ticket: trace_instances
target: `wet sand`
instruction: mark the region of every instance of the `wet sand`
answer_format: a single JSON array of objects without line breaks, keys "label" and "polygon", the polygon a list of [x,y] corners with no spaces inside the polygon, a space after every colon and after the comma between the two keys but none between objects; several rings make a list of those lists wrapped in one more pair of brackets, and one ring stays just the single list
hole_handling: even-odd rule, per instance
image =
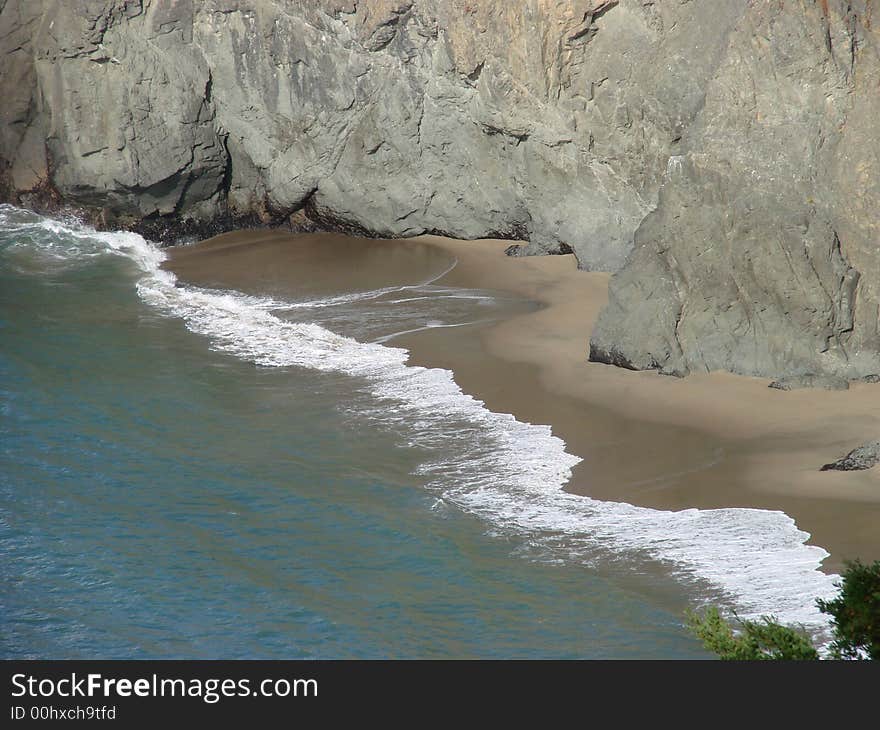
[{"label": "wet sand", "polygon": [[167,249],[170,255],[165,267],[174,271],[181,280],[209,288],[232,288],[242,291],[282,297],[294,291],[300,297],[331,296],[359,291],[368,291],[401,284],[426,280],[450,267],[455,261],[455,255],[432,243],[409,241],[404,246],[398,241],[359,238],[327,234],[292,234],[272,229],[239,231],[218,236],[196,244]]},{"label": "wet sand", "polygon": [[485,401],[490,410],[513,413],[521,421],[550,424],[571,452],[583,458],[567,488],[574,493],[661,509],[744,507],[783,510],[832,555],[823,567],[837,572],[846,558],[880,559],[880,467],[862,472],[819,472],[818,468],[865,441],[880,436],[880,385],[854,384],[848,392],[768,390],[768,380],[715,373],[679,379],[587,362],[589,333],[607,294],[608,274],[577,271],[574,256],[511,258],[502,253],[511,241],[457,241],[431,236],[392,242],[318,234],[294,237],[282,232],[243,231],[172,251],[167,267],[191,283],[280,296],[287,292],[339,293],[423,281],[457,263],[437,284],[500,290],[539,303],[541,308],[514,306],[501,322],[418,332],[388,342],[411,350],[410,363],[451,369],[462,389]]}]

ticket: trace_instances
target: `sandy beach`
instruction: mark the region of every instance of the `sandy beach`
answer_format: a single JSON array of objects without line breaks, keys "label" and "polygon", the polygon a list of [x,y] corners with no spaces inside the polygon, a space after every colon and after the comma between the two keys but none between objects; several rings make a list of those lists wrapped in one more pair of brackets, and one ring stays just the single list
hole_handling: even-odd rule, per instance
[{"label": "sandy beach", "polygon": [[394,241],[351,239],[331,234],[294,235],[273,231],[245,231],[217,237],[197,245],[171,249],[166,267],[190,283],[280,296],[287,292],[335,293],[424,280],[456,263],[437,283],[507,292],[541,306],[512,306],[502,321],[406,334],[388,343],[410,349],[412,364],[451,369],[463,390],[483,400],[492,411],[512,413],[522,421],[550,424],[570,452],[583,458],[567,488],[574,493],[661,509],[749,507],[784,511],[832,555],[822,567],[835,572],[849,558],[880,559],[880,471],[820,472],[819,467],[880,434],[880,385],[856,383],[847,391],[779,391],[767,388],[769,380],[716,373],[677,378],[587,362],[589,333],[607,294],[608,274],[578,271],[574,256],[511,258],[503,254],[510,241],[457,241],[434,236]]}]

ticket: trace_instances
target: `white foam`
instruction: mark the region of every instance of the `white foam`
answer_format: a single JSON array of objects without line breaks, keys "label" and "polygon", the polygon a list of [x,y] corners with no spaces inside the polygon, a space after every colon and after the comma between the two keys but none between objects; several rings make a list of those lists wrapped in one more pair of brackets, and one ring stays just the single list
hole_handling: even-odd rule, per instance
[{"label": "white foam", "polygon": [[[600,555],[616,554],[625,559],[647,557],[662,563],[683,580],[707,583],[727,597],[743,618],[772,614],[786,623],[800,623],[822,634],[827,623],[815,606],[815,598],[835,596],[834,577],[818,570],[828,553],[820,547],[804,545],[808,537],[784,512],[748,509],[662,511],[571,495],[562,490],[579,458],[566,452],[564,443],[546,426],[519,422],[511,415],[488,411],[482,402],[462,392],[448,370],[407,366],[407,351],[340,336],[318,325],[284,321],[271,312],[285,303],[232,292],[207,291],[179,285],[172,274],[158,268],[165,254],[134,233],[98,233],[80,225],[49,221],[29,214],[29,224],[74,241],[73,256],[93,249],[125,255],[141,269],[138,291],[145,302],[183,320],[190,330],[208,338],[213,347],[264,367],[293,366],[347,374],[365,379],[373,395],[383,403],[376,416],[393,425],[399,422],[417,445],[436,446],[437,460],[420,468],[441,500],[483,518],[494,530],[523,537],[531,544],[564,553],[566,558],[589,562]],[[8,207],[0,206],[0,223],[7,223]]]},{"label": "white foam", "polygon": [[455,328],[487,323],[494,320],[476,320],[467,322],[453,323],[445,323],[434,320],[429,321],[426,325],[419,327],[409,329],[395,332],[376,338],[372,342],[378,344],[383,344],[401,336],[434,329]]},{"label": "white foam", "polygon": [[277,309],[317,309],[337,306],[375,299],[391,293],[423,289],[444,276],[454,268],[457,262],[453,261],[446,269],[434,276],[420,283],[407,285],[389,287],[322,298],[306,301],[288,302],[278,306]]}]

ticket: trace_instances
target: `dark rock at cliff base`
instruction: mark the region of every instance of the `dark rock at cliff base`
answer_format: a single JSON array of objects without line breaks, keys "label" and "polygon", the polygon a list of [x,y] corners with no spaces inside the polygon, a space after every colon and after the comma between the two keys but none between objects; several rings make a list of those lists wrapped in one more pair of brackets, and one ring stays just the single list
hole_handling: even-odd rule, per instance
[{"label": "dark rock at cliff base", "polygon": [[873,384],[880,383],[880,374],[870,374],[860,378],[861,381],[866,383]]},{"label": "dark rock at cliff base", "polygon": [[775,389],[786,391],[809,388],[829,390],[849,390],[849,382],[844,378],[811,374],[797,375],[785,377],[770,383],[769,387]]},{"label": "dark rock at cliff base", "polygon": [[658,370],[658,373],[661,375],[678,378],[683,378],[689,374],[685,371],[680,370],[673,367],[663,367]]},{"label": "dark rock at cliff base", "polygon": [[874,467],[880,460],[880,441],[871,441],[851,451],[847,455],[836,461],[822,466],[820,471],[837,470],[841,471],[864,470]]},{"label": "dark rock at cliff base", "polygon": [[509,257],[519,257],[524,255],[524,246],[518,244],[514,244],[509,246],[505,249],[505,255]]},{"label": "dark rock at cliff base", "polygon": [[588,360],[592,362],[610,365],[630,370],[649,369],[658,369],[657,363],[653,363],[649,366],[645,367],[637,367],[616,349],[613,346],[607,349],[601,347],[591,340]]},{"label": "dark rock at cliff base", "polygon": [[508,246],[505,250],[505,254],[510,257],[517,257],[543,255],[569,255],[574,253],[573,249],[567,243],[561,243],[549,248],[536,247],[530,244],[515,244]]}]

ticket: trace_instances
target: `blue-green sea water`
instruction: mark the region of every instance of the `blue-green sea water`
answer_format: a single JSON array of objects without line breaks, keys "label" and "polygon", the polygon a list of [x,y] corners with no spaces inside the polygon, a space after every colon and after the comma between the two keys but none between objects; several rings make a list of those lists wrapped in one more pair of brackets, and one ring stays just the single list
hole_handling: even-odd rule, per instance
[{"label": "blue-green sea water", "polygon": [[[825,553],[803,545],[805,537],[784,514],[754,510],[662,512],[567,495],[561,490],[576,459],[546,427],[522,424],[461,394],[448,372],[406,366],[406,354],[377,336],[363,342],[345,334],[345,322],[366,310],[374,323],[381,308],[369,304],[384,292],[351,301],[278,301],[182,286],[159,268],[163,253],[133,233],[96,233],[75,221],[56,221],[0,205],[0,656],[43,658],[310,658],[463,657],[678,658],[706,656],[682,626],[684,609],[718,599],[748,615],[770,612],[818,627],[812,597],[829,592],[832,579],[816,570]],[[462,320],[470,310],[431,308],[434,325]],[[419,309],[403,317],[398,309],[390,317],[400,330],[424,325]],[[421,296],[456,299],[448,291],[415,282]],[[461,300],[489,297],[463,292]]]}]

